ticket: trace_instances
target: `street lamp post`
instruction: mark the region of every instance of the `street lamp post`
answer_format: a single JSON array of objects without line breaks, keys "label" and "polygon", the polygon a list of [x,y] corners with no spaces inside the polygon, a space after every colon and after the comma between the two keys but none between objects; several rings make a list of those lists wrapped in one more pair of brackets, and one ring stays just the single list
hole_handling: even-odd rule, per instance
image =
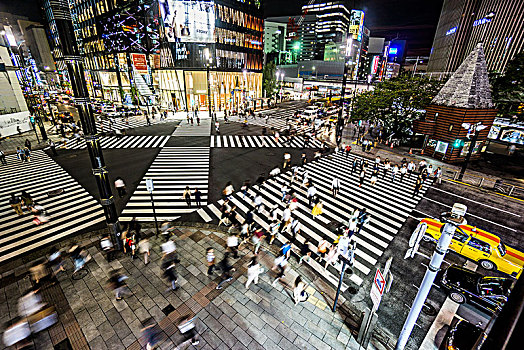
[{"label": "street lamp post", "polygon": [[403,350],[406,345],[427,297],[446,254],[454,234],[457,229],[461,230],[458,226],[466,224],[465,215],[468,208],[464,205],[455,202],[450,213],[442,213],[441,220],[444,224],[441,235],[423,280],[404,324],[400,335],[396,344],[396,350]]},{"label": "street lamp post", "polygon": [[462,180],[466,170],[477,141],[480,131],[484,130],[487,126],[481,124],[481,121],[475,124],[463,123],[462,126],[464,129],[468,130],[468,134],[474,133],[473,134],[466,158],[465,159],[458,177],[458,180]]},{"label": "street lamp post", "polygon": [[120,228],[117,212],[109,180],[109,173],[107,170],[100,143],[100,136],[97,132],[95,120],[85,79],[83,60],[80,55],[74,34],[73,23],[68,1],[66,0],[56,0],[52,1],[42,0],[44,8],[44,13],[49,17],[48,20],[54,22],[63,53],[63,59],[66,65],[71,85],[85,137],[87,147],[91,162],[92,172],[95,177],[100,196],[100,201],[105,213],[107,223],[111,231],[114,240],[118,248],[121,249]]},{"label": "street lamp post", "polygon": [[345,53],[344,67],[342,83],[341,94],[341,107],[338,114],[336,130],[336,142],[338,145],[341,141],[343,128],[344,128],[344,122],[342,117],[343,113],[345,92],[349,65],[349,59],[351,50],[352,42],[352,37],[350,37],[347,42]]},{"label": "street lamp post", "polygon": [[207,82],[208,92],[208,105],[209,115],[210,119],[213,119],[212,113],[211,98],[210,83],[211,85],[210,76],[210,66],[212,62],[212,59],[209,48],[205,48],[204,51],[204,55],[207,62],[206,63]]}]

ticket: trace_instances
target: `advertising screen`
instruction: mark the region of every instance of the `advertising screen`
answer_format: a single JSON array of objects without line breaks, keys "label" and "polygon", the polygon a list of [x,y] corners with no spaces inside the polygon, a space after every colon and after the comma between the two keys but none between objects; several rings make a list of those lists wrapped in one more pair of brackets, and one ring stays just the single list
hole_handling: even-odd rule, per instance
[{"label": "advertising screen", "polygon": [[362,34],[364,22],[364,12],[359,10],[352,10],[351,13],[349,32],[353,34],[353,38],[359,41],[363,40],[362,39]]},{"label": "advertising screen", "polygon": [[162,15],[167,37],[169,42],[183,42],[214,43],[215,18],[215,7],[213,1],[198,1],[176,0],[161,0],[160,2]]}]

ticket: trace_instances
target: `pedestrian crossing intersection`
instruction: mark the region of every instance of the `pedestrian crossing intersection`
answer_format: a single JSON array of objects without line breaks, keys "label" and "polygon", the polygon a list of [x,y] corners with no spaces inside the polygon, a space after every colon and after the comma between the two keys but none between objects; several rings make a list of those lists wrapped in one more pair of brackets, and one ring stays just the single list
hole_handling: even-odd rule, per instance
[{"label": "pedestrian crossing intersection", "polygon": [[[323,238],[331,242],[337,238],[334,229],[338,223],[347,224],[349,217],[354,209],[366,208],[372,219],[360,232],[351,238],[357,242],[356,258],[353,268],[356,272],[349,278],[358,285],[373,272],[378,261],[429,186],[425,184],[419,194],[412,197],[416,177],[404,178],[402,184],[398,178],[393,183],[390,172],[382,179],[382,173],[375,185],[370,184],[370,171],[367,172],[365,182],[362,188],[358,187],[359,183],[358,172],[351,174],[352,162],[356,155],[343,156],[339,154],[324,157],[317,161],[307,164],[304,168],[315,186],[318,194],[323,203],[323,213],[315,219],[312,218],[311,210],[307,205],[307,190],[300,185],[301,181],[295,181],[291,187],[295,191],[299,204],[298,208],[293,211],[292,217],[297,218],[301,224],[301,232],[298,236],[297,244],[301,245],[307,240],[316,247]],[[268,208],[278,207],[279,219],[284,208],[281,189],[283,185],[289,183],[290,173],[286,172],[268,180],[260,187],[260,193],[263,198],[265,209],[260,213],[255,214],[255,221],[267,230],[270,223]],[[253,206],[253,200],[239,192],[232,196],[231,201],[237,208],[237,213],[243,217]],[[197,212],[204,221],[217,223],[221,215],[219,208],[221,203],[212,203]],[[329,281],[336,286],[338,273],[334,275],[313,263],[315,269]],[[339,195],[335,199],[331,192],[331,180],[337,176],[341,184]],[[252,197],[259,188],[255,186],[249,191]]]},{"label": "pedestrian crossing intersection", "polygon": [[[110,117],[107,119],[103,119],[97,123],[97,127],[99,132],[110,132],[118,130],[128,129],[142,127],[148,125],[147,120],[144,116],[131,116],[126,118],[118,117],[114,118]],[[150,118],[150,124],[156,124],[168,122],[165,119],[161,120],[158,118]]]},{"label": "pedestrian crossing intersection", "polygon": [[[8,165],[0,166],[0,262],[6,261],[43,246],[58,241],[63,238],[77,233],[81,230],[105,221],[104,213],[100,204],[74,179],[63,169],[41,150],[31,152],[31,162],[23,163],[14,156],[7,156]],[[27,191],[36,203],[44,207],[49,218],[48,222],[37,226],[32,221],[34,216],[26,210],[24,215],[18,216],[8,203],[10,194],[14,193],[19,196],[22,190]],[[51,196],[47,193],[63,188],[63,193]]]},{"label": "pedestrian crossing intersection", "polygon": [[229,148],[247,148],[254,147],[252,148],[292,147],[301,148],[305,146],[308,147],[319,148],[322,146],[322,142],[318,140],[309,138],[306,145],[303,136],[296,136],[288,137],[280,136],[278,139],[273,136],[254,136],[232,135],[224,135],[222,136],[211,136],[211,142],[210,144],[212,148],[222,148],[220,147]]},{"label": "pedestrian crossing intersection", "polygon": [[[100,143],[102,148],[162,148],[168,141],[171,136],[113,136],[111,137],[100,137]],[[82,138],[75,138],[77,139],[68,140],[64,146],[67,149],[87,149],[86,141]]]},{"label": "pedestrian crossing intersection", "polygon": [[151,196],[147,190],[146,179],[149,178],[153,180],[154,188],[153,194],[154,206],[158,220],[173,220],[183,213],[188,213],[197,209],[192,195],[192,204],[190,208],[182,197],[184,189],[189,186],[192,194],[197,187],[202,194],[201,198],[203,206],[207,204],[210,155],[210,147],[164,147],[153,162],[139,185],[129,200],[120,217],[120,221],[128,221],[135,217],[141,221],[154,221],[153,208],[151,201]]}]

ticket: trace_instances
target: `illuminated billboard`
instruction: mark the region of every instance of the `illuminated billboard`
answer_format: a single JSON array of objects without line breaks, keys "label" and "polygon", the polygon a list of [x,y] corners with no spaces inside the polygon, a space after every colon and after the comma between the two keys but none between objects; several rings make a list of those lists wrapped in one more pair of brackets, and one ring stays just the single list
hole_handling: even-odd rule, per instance
[{"label": "illuminated billboard", "polygon": [[362,41],[362,36],[364,21],[364,12],[360,10],[352,10],[351,13],[350,23],[349,30],[350,33],[353,34],[353,38],[358,41]]},{"label": "illuminated billboard", "polygon": [[198,1],[176,0],[160,0],[160,6],[166,35],[169,42],[181,42],[188,43],[192,42],[199,43],[214,43],[215,19],[215,6],[214,1]]}]

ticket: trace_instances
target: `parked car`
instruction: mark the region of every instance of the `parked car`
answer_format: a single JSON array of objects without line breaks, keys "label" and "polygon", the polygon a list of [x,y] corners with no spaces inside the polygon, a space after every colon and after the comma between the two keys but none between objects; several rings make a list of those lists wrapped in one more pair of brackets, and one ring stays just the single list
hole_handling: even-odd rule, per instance
[{"label": "parked car", "polygon": [[477,308],[482,311],[490,314],[501,311],[511,291],[513,285],[515,281],[509,278],[485,276],[479,273],[454,265],[450,265],[442,274],[439,283],[448,293],[451,300],[460,304],[467,303]]},{"label": "parked car", "polygon": [[[513,277],[518,278],[522,272],[524,264],[524,253],[504,244],[499,237],[487,231],[468,225],[461,225],[455,232],[449,248],[459,254],[474,261],[487,270],[497,270]],[[424,239],[437,242],[441,235],[441,229],[444,224],[436,219],[426,218],[420,221],[427,224],[426,235]]]},{"label": "parked car", "polygon": [[443,342],[445,345],[445,349],[450,350],[476,350],[480,349],[486,338],[486,334],[480,325],[475,325],[463,319],[455,319]]}]

